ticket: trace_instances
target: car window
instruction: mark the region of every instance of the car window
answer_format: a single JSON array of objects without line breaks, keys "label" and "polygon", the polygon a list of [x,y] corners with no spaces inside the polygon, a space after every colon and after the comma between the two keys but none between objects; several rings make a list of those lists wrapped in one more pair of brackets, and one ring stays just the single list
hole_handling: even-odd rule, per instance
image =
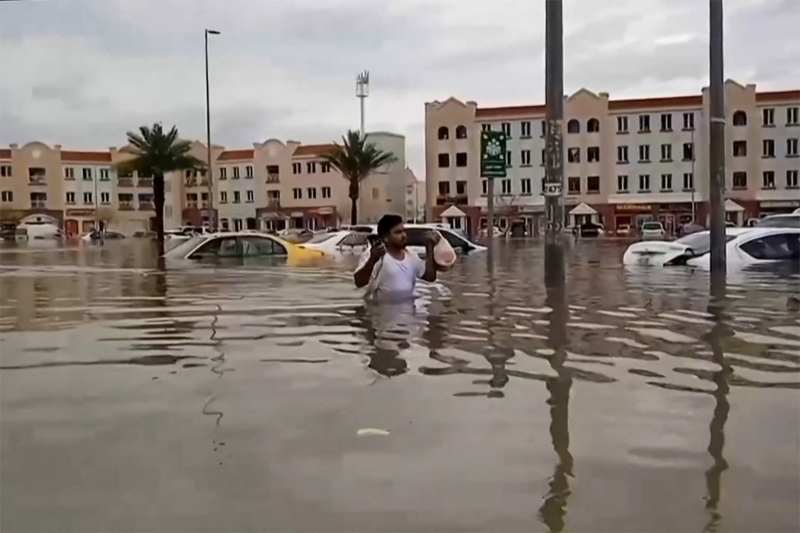
[{"label": "car window", "polygon": [[661,229],[661,223],[647,222],[642,225],[643,229],[648,230],[657,230]]},{"label": "car window", "polygon": [[427,238],[431,231],[435,231],[434,230],[423,228],[406,228],[407,240],[407,246],[424,246],[426,242]]},{"label": "car window", "polygon": [[236,257],[241,255],[241,247],[239,246],[235,237],[230,237],[226,238],[218,238],[209,240],[189,257],[191,259],[201,259],[211,257]]},{"label": "car window", "polygon": [[768,260],[800,260],[800,234],[777,234],[751,240],[741,245],[740,248],[746,253],[755,259]]},{"label": "car window", "polygon": [[362,232],[352,232],[346,236],[340,241],[338,245],[347,247],[364,246],[368,246],[368,238],[369,234]]},{"label": "car window", "polygon": [[757,223],[757,227],[796,228],[800,228],[800,215],[796,216],[768,216]]},{"label": "car window", "polygon": [[280,244],[268,238],[258,237],[246,237],[240,239],[242,251],[242,255],[245,257],[269,256],[276,255],[287,255],[286,249]]},{"label": "car window", "polygon": [[450,232],[446,231],[440,231],[440,233],[448,242],[453,248],[457,250],[460,249],[465,252],[471,250],[472,246],[465,240],[458,236]]},{"label": "car window", "polygon": [[[181,241],[177,244],[172,245],[172,246],[168,252],[169,257],[179,257],[183,258],[186,254],[192,250],[205,240],[205,237],[199,237],[199,236],[186,241]],[[169,243],[173,243],[176,241],[166,241]]]}]

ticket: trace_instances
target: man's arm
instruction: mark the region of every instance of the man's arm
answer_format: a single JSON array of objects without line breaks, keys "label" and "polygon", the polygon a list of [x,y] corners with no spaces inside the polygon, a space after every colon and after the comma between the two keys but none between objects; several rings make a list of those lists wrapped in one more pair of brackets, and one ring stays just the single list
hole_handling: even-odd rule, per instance
[{"label": "man's arm", "polygon": [[370,252],[370,255],[366,262],[359,268],[355,271],[353,276],[355,285],[357,288],[361,288],[365,286],[369,283],[373,269],[376,264],[385,253],[385,248],[380,244],[373,247]]}]

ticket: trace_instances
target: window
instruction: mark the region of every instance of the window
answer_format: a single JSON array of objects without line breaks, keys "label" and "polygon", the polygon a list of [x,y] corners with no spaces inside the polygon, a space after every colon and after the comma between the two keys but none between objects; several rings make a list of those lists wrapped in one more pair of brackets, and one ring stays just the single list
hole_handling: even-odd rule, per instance
[{"label": "window", "polygon": [[324,173],[329,173],[331,170],[331,163],[327,162],[321,162],[321,172]]},{"label": "window", "polygon": [[508,137],[512,136],[511,135],[511,124],[507,122],[503,122],[501,125],[501,129],[504,134]]},{"label": "window", "polygon": [[775,145],[774,140],[770,139],[764,139],[763,142],[763,152],[762,157],[767,158],[771,158],[775,157]]},{"label": "window", "polygon": [[694,147],[693,143],[683,143],[683,161],[694,161]]},{"label": "window", "polygon": [[247,165],[245,168],[245,177],[250,179],[253,178],[254,174],[253,173],[253,166],[251,165]]},{"label": "window", "polygon": [[0,165],[0,177],[12,177],[12,167],[9,165]]},{"label": "window", "polygon": [[448,140],[449,138],[449,130],[446,126],[442,126],[437,129],[439,130],[438,131],[437,136],[439,140]]},{"label": "window", "polygon": [[762,186],[763,189],[775,189],[775,175],[774,171],[764,171],[762,177],[763,177]]},{"label": "window", "polygon": [[642,162],[649,162],[650,160],[650,146],[648,145],[640,145],[639,148],[639,161]]},{"label": "window", "polygon": [[774,126],[774,108],[766,108],[762,110],[763,120],[763,126],[770,127]]},{"label": "window", "polygon": [[736,127],[742,127],[747,125],[747,115],[744,111],[738,110],[733,114],[733,125]]},{"label": "window", "polygon": [[644,133],[650,132],[650,115],[639,115],[639,131]]},{"label": "window", "polygon": [[456,153],[456,167],[466,167],[467,165],[467,153],[465,152],[458,152],[460,153]]},{"label": "window", "polygon": [[683,115],[683,130],[694,130],[694,112],[684,112]]},{"label": "window", "polygon": [[93,194],[90,192],[84,192],[83,195],[83,203],[86,204],[93,204]]},{"label": "window", "polygon": [[292,164],[292,168],[293,174],[298,175],[296,174],[301,174],[302,170],[302,164],[298,162],[296,162]]},{"label": "window", "polygon": [[100,180],[103,181],[109,181],[110,177],[109,169],[107,168],[102,168],[100,169],[99,170],[100,176]]},{"label": "window", "polygon": [[512,190],[511,183],[511,179],[502,179],[501,182],[501,194],[504,195],[510,195]]},{"label": "window", "polygon": [[617,163],[629,163],[628,154],[628,146],[617,146]]},{"label": "window", "polygon": [[466,139],[467,137],[467,128],[463,125],[458,125],[456,129],[456,138],[459,139]]},{"label": "window", "polygon": [[273,206],[280,206],[280,191],[276,190],[271,191],[267,191],[267,197],[268,205]]},{"label": "window", "polygon": [[233,168],[232,166],[232,179],[234,179],[235,180],[240,178],[240,170],[238,166],[234,166]]},{"label": "window", "polygon": [[512,165],[512,151],[508,150],[506,154],[506,166],[510,168]]},{"label": "window", "polygon": [[521,124],[521,138],[530,138],[531,136],[531,122],[529,121],[522,121]]},{"label": "window", "polygon": [[683,176],[683,190],[686,191],[692,191],[694,188],[693,177],[693,173],[684,173]]},{"label": "window", "polygon": [[241,203],[241,196],[240,191],[233,191],[233,204],[237,204]]},{"label": "window", "polygon": [[226,180],[227,178],[227,168],[225,167],[220,167],[219,172],[219,179],[222,180]]},{"label": "window", "polygon": [[541,130],[540,137],[544,138],[546,135],[547,128],[547,124],[545,120],[541,121]]},{"label": "window", "polygon": [[568,194],[580,194],[581,188],[581,182],[580,177],[568,177]]},{"label": "window", "polygon": [[733,157],[747,157],[747,141],[733,141]]},{"label": "window", "polygon": [[284,246],[277,242],[265,237],[251,236],[237,239],[241,248],[241,253],[243,257],[274,256],[286,256],[288,253]]},{"label": "window", "polygon": [[795,233],[787,233],[771,235],[749,241],[741,245],[741,249],[746,253],[756,259],[769,260],[800,260],[800,236]]},{"label": "window", "polygon": [[787,157],[798,157],[798,138],[791,138],[787,140],[787,144],[786,153]]},{"label": "window", "polygon": [[491,124],[485,123],[481,125],[482,127],[482,131],[491,131]]},{"label": "window", "polygon": [[2,193],[0,193],[0,200],[2,200],[2,202],[13,202],[13,191],[2,191]]},{"label": "window", "polygon": [[317,195],[317,189],[313,187],[308,187],[307,190],[307,198],[310,199],[316,199]]},{"label": "window", "polygon": [[529,178],[522,178],[521,181],[521,189],[522,195],[528,195],[528,196],[532,194],[531,179]]},{"label": "window", "polygon": [[228,200],[226,191],[220,191],[220,203],[223,204],[227,204]]},{"label": "window", "polygon": [[482,188],[482,195],[485,196],[488,194],[488,181],[487,179],[483,179],[481,180]]},{"label": "window", "polygon": [[327,199],[331,198],[331,187],[327,186],[323,186],[321,190],[321,194],[322,198]]},{"label": "window", "polygon": [[293,199],[298,200],[298,199],[302,199],[302,189],[300,188],[293,188]]},{"label": "window", "polygon": [[253,203],[254,201],[254,191],[252,190],[247,190],[246,193],[246,202],[249,203]]},{"label": "window", "polygon": [[568,162],[571,163],[579,163],[580,161],[580,148],[576,147],[574,148],[569,148],[567,153],[568,157]]},{"label": "window", "polygon": [[66,203],[69,204],[74,204],[75,202],[75,192],[67,192],[66,195]]},{"label": "window", "polygon": [[567,130],[569,134],[575,134],[580,133],[580,125],[579,121],[575,119],[572,119],[568,121],[568,123]]},{"label": "window", "polygon": [[531,154],[530,150],[522,150],[521,153],[521,166],[530,166],[531,164]]},{"label": "window", "polygon": [[541,162],[540,166],[544,166],[545,165],[546,157],[546,149],[542,149],[541,154]]},{"label": "window", "polygon": [[105,205],[110,204],[110,193],[106,192],[101,192],[101,203]]},{"label": "window", "polygon": [[85,181],[91,181],[92,179],[92,169],[90,168],[82,168],[82,179]]},{"label": "window", "polygon": [[667,162],[672,160],[672,144],[661,144],[661,162]]},{"label": "window", "polygon": [[595,118],[590,118],[587,124],[587,131],[591,133],[596,133],[600,131],[600,124],[599,120]]},{"label": "window", "polygon": [[311,174],[316,173],[316,162],[312,161],[306,163],[307,173]]},{"label": "window", "polygon": [[628,116],[617,116],[617,133],[628,133]]},{"label": "window", "polygon": [[661,192],[668,192],[672,190],[672,174],[661,174]]},{"label": "window", "polygon": [[462,196],[467,194],[467,181],[461,180],[457,181],[456,182],[456,195],[458,196]]},{"label": "window", "polygon": [[672,131],[672,115],[667,113],[668,114],[661,114],[661,131],[666,131],[664,132]]},{"label": "window", "polygon": [[640,175],[639,178],[639,192],[649,192],[650,190],[650,176],[648,175]]},{"label": "window", "polygon": [[600,192],[600,176],[589,176],[587,179],[587,192],[590,194],[596,194]]},{"label": "window", "polygon": [[46,207],[47,199],[47,194],[40,192],[34,192],[30,194],[30,199],[32,208],[42,208]]},{"label": "window", "polygon": [[619,193],[624,193],[629,191],[628,175],[617,175],[617,189]]},{"label": "window", "polygon": [[587,150],[587,158],[588,162],[600,162],[600,147],[589,147]]},{"label": "window", "polygon": [[733,190],[740,190],[747,189],[747,172],[733,172]]},{"label": "window", "polygon": [[439,168],[447,168],[450,166],[449,159],[449,154],[445,153],[440,153],[438,156],[438,164]]},{"label": "window", "polygon": [[66,167],[64,170],[66,180],[74,180],[74,168],[70,167]]},{"label": "window", "polygon": [[440,196],[449,196],[450,194],[450,183],[446,181],[442,181],[438,183],[438,192]]},{"label": "window", "polygon": [[790,107],[786,109],[787,113],[787,118],[786,123],[788,126],[792,126],[800,124],[798,117],[800,114],[800,108],[796,107]]},{"label": "window", "polygon": [[798,170],[787,170],[786,175],[786,189],[798,189]]}]

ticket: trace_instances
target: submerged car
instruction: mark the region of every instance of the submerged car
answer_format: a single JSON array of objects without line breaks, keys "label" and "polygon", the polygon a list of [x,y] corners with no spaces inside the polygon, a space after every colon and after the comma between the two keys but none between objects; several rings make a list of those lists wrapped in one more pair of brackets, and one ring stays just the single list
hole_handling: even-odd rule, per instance
[{"label": "submerged car", "polygon": [[251,232],[226,232],[200,235],[182,243],[166,252],[164,256],[166,260],[185,260],[211,262],[229,259],[254,258],[286,258],[288,264],[295,265],[309,264],[324,258],[326,254],[320,250],[312,249],[302,245],[293,244],[275,236],[249,231]]},{"label": "submerged car", "polygon": [[124,234],[118,232],[105,230],[103,231],[92,230],[85,234],[79,238],[83,241],[115,240],[123,239],[126,238]]},{"label": "submerged car", "polygon": [[[632,244],[627,248],[623,257],[623,264],[627,265],[652,266],[662,266],[685,265],[689,259],[703,255],[710,251],[710,232],[706,230],[693,233],[674,241],[643,241]],[[746,230],[741,228],[726,228],[726,239],[730,241]]]},{"label": "submerged car", "polygon": [[800,228],[800,213],[794,213],[790,214],[777,214],[768,216],[758,221],[755,227],[762,228],[772,227],[779,228]]}]

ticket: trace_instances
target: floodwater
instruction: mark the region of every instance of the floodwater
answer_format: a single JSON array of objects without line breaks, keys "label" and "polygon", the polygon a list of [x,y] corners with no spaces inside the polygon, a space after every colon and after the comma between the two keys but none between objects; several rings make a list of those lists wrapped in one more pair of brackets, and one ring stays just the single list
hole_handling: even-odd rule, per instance
[{"label": "floodwater", "polygon": [[14,248],[0,250],[0,531],[11,532],[538,532],[789,532],[800,528],[800,312],[792,295],[800,297],[800,278],[796,271],[731,276],[724,300],[709,303],[707,274],[682,268],[627,270],[619,266],[624,244],[611,241],[578,243],[569,251],[567,291],[545,291],[541,242],[500,242],[493,254],[477,253],[462,260],[411,307],[366,307],[350,283],[352,260],[310,269],[255,262],[159,269],[150,242],[128,242],[60,249]]}]

